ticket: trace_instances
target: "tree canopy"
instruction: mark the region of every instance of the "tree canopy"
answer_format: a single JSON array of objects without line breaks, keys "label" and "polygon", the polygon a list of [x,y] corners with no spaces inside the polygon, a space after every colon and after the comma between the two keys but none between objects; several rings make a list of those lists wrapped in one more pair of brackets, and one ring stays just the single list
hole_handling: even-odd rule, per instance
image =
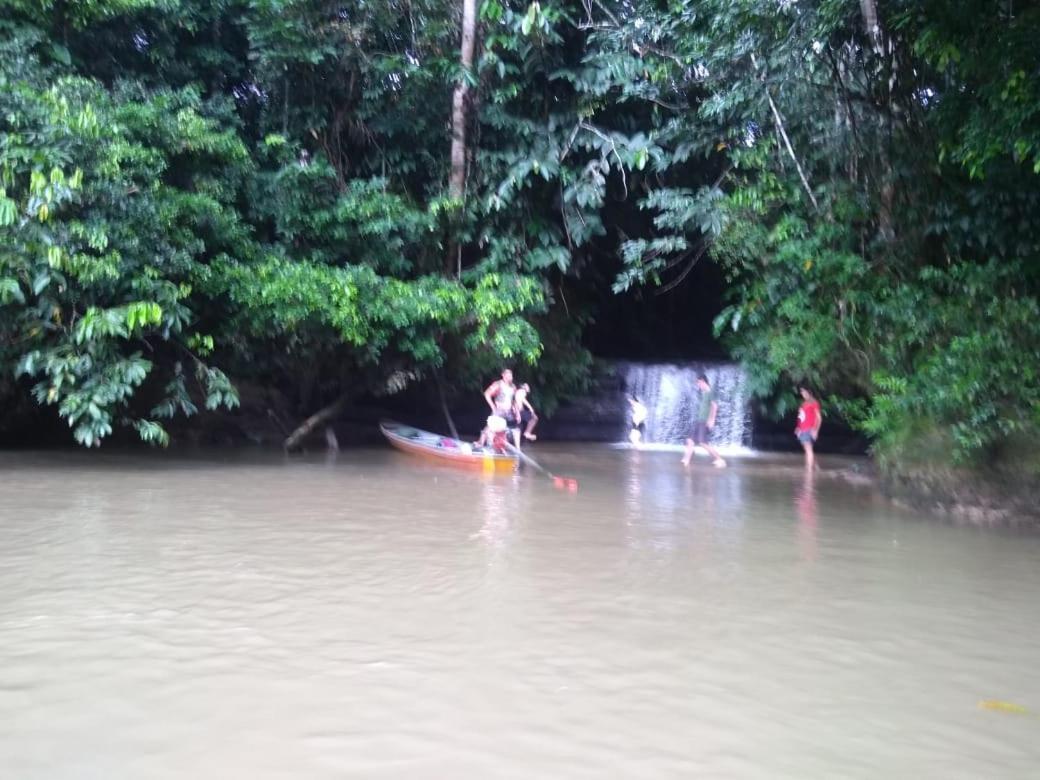
[{"label": "tree canopy", "polygon": [[1039,228],[1040,124],[1040,11],[1027,3],[848,0],[492,0],[359,2],[355,0],[1,0],[0,44],[0,394],[56,408],[82,444],[96,445],[118,425],[132,426],[146,441],[165,442],[165,418],[235,404],[240,381],[268,382],[320,404],[347,392],[389,393],[443,368],[465,385],[504,360],[526,362],[552,397],[580,386],[590,362],[580,338],[595,312],[582,303],[591,287],[667,292],[695,280],[698,264],[717,263],[727,278],[729,297],[716,322],[717,335],[752,374],[756,395],[778,415],[790,411],[792,383],[810,383],[887,453],[903,452],[909,436],[931,436],[956,460],[980,458],[1040,428]]}]

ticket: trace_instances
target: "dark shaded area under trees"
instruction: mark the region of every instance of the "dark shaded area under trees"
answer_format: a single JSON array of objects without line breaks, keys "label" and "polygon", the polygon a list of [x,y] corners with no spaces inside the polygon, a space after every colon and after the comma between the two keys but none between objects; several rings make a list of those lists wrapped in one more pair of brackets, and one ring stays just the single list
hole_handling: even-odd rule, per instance
[{"label": "dark shaded area under trees", "polygon": [[0,0],[0,430],[9,434],[30,419],[62,419],[79,443],[92,447],[122,428],[152,443],[166,443],[171,420],[279,395],[287,428],[361,398],[388,398],[440,376],[449,398],[473,391],[505,361],[524,366],[549,409],[586,382],[592,355],[658,358],[727,353],[747,366],[763,410],[791,414],[794,382],[813,383],[830,409],[871,438],[882,463],[939,462],[959,468],[1006,461],[1035,476],[1040,468],[1031,446],[1040,428],[1040,227],[1035,219],[1040,203],[1040,10],[1026,3],[751,0],[483,2],[279,0]]}]

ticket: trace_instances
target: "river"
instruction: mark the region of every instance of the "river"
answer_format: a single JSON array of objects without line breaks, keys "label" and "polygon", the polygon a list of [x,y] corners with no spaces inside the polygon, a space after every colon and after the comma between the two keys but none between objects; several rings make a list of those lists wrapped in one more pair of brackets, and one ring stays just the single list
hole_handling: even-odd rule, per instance
[{"label": "river", "polygon": [[[795,457],[748,458],[716,471],[703,458],[685,472],[674,453],[543,447],[532,449],[549,468],[579,479],[578,492],[561,491],[537,473],[491,478],[429,466],[384,449],[349,451],[331,459],[209,453],[189,458],[170,454],[4,453],[0,459],[0,774],[13,780],[147,778],[1036,778],[1040,769],[1040,627],[1040,535],[958,527],[890,505],[870,487],[825,474],[806,478]],[[981,700],[1009,701],[1033,711],[1025,713],[980,708]]]}]

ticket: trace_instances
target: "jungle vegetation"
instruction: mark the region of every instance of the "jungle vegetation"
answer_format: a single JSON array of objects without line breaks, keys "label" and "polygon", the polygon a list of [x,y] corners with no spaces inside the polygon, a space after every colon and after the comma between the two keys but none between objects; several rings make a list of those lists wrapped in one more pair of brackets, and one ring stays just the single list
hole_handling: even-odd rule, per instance
[{"label": "jungle vegetation", "polygon": [[811,383],[833,409],[871,437],[881,458],[941,457],[960,464],[984,461],[1040,433],[1040,48],[1040,7],[1014,0],[378,0],[0,0],[0,396],[7,416],[38,410],[64,418],[77,442],[92,447],[123,426],[151,443],[166,443],[169,419],[235,406],[245,383],[276,385],[304,416],[359,395],[392,394],[418,381],[447,381],[447,393],[475,386],[505,360],[527,365],[549,401],[581,387],[592,361],[581,340],[594,317],[589,288],[668,293],[696,281],[698,264],[715,263],[724,272],[729,296],[716,321],[717,336],[752,375],[756,396],[779,416],[792,412],[795,382]]}]

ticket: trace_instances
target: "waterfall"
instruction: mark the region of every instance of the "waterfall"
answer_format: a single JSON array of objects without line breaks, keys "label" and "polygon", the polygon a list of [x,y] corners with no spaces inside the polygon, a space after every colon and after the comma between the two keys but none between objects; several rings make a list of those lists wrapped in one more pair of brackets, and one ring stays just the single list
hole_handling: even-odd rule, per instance
[{"label": "waterfall", "polygon": [[[648,415],[643,441],[647,445],[681,445],[690,434],[701,394],[696,385],[697,376],[702,373],[706,375],[719,405],[711,443],[724,453],[748,452],[751,436],[750,411],[746,375],[738,365],[701,363],[663,364],[624,363],[618,366],[626,395],[638,396],[647,407]],[[625,419],[629,418],[628,402],[623,400]]]}]

